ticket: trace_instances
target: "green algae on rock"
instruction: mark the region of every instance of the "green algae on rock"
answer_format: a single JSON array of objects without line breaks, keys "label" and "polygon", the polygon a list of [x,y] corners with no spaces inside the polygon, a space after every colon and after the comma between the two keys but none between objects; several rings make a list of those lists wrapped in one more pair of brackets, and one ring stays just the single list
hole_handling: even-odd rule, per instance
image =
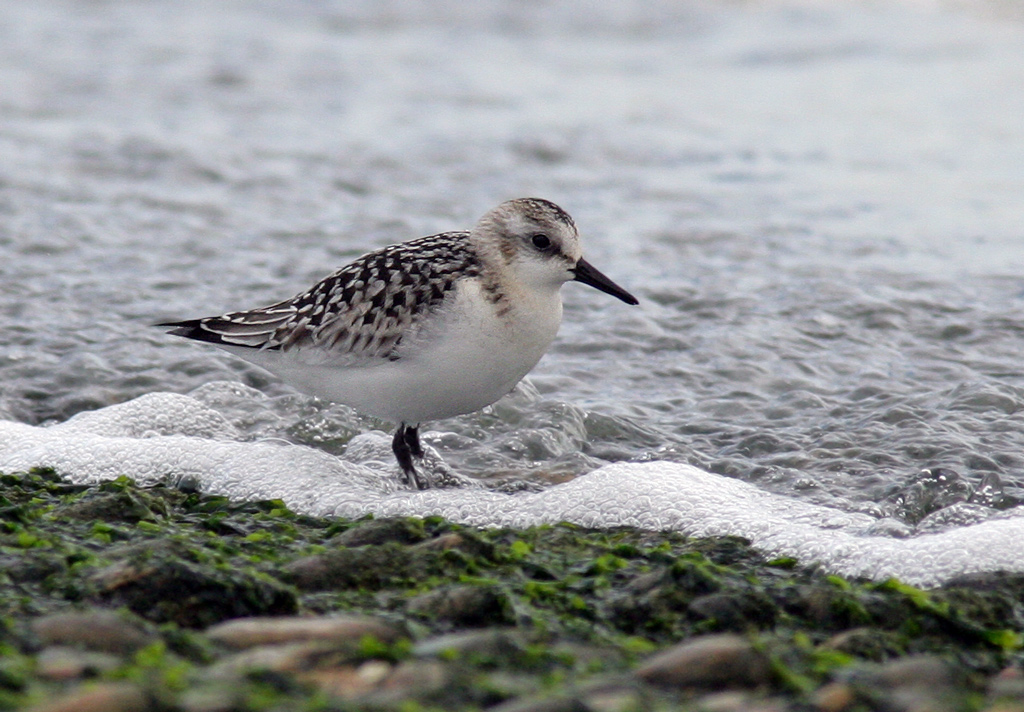
[{"label": "green algae on rock", "polygon": [[[69,485],[49,470],[0,476],[0,710],[83,693],[92,680],[103,690],[134,690],[128,697],[149,709],[482,709],[497,705],[570,708],[675,709],[700,706],[708,690],[727,690],[745,705],[757,702],[792,709],[827,700],[872,708],[905,695],[929,696],[921,676],[948,669],[943,688],[964,709],[977,709],[1014,686],[985,684],[989,678],[1009,679],[1022,660],[1021,576],[974,577],[928,592],[894,581],[849,581],[786,559],[769,560],[738,538],[701,539],[633,529],[590,530],[566,524],[518,530],[476,529],[433,518],[343,520],[297,516],[278,501],[242,502],[165,487],[139,488],[127,477],[92,487]],[[672,663],[705,648],[719,650],[719,665],[679,672]],[[757,661],[757,673],[732,667],[739,659]]]}]

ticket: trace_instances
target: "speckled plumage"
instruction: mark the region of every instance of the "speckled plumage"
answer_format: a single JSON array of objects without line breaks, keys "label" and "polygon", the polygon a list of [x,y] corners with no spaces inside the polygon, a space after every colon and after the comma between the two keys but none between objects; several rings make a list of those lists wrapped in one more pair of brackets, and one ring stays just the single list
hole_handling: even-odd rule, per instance
[{"label": "speckled plumage", "polygon": [[363,256],[325,278],[309,289],[293,298],[264,308],[199,319],[199,327],[227,344],[270,350],[316,349],[329,351],[353,361],[384,358],[398,360],[402,337],[418,319],[426,317],[440,305],[459,279],[478,278],[481,272],[480,261],[471,246],[468,232],[448,232],[386,247]]},{"label": "speckled plumage", "polygon": [[362,412],[399,423],[394,442],[395,453],[407,477],[421,487],[411,460],[422,455],[417,433],[418,423],[478,410],[505,395],[535,365],[553,340],[561,319],[560,286],[570,280],[582,281],[633,305],[637,301],[582,259],[577,228],[567,213],[549,200],[527,198],[504,202],[484,215],[471,231],[442,233],[379,249],[336,271],[303,293],[267,307],[166,324],[173,334],[218,345],[275,373],[299,389],[353,407]]}]

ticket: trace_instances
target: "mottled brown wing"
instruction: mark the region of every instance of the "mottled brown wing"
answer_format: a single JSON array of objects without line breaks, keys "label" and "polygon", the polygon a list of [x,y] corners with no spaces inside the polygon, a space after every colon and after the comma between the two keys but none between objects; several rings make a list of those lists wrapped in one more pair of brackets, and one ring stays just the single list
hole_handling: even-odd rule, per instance
[{"label": "mottled brown wing", "polygon": [[169,333],[226,346],[285,351],[315,349],[319,360],[398,359],[398,346],[412,325],[438,306],[459,279],[479,275],[479,261],[469,246],[468,233],[458,232],[435,235],[383,248],[359,258],[295,297],[264,308],[160,325],[177,327]]}]

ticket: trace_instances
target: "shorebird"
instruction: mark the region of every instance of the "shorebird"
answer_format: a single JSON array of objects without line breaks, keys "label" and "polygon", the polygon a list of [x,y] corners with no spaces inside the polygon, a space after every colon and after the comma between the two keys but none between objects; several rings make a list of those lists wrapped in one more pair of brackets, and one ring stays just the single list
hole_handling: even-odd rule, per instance
[{"label": "shorebird", "polygon": [[554,340],[562,318],[561,286],[568,281],[582,282],[634,306],[638,300],[583,259],[577,227],[571,217],[556,204],[538,197],[506,201],[485,214],[471,230],[441,233],[385,247],[362,256],[294,297],[262,308],[157,325],[174,328],[167,333],[214,344],[273,373],[303,392],[352,407],[362,413],[398,424],[391,444],[406,484],[422,489],[430,485],[418,474],[413,460],[425,457],[419,438],[419,424],[480,410],[506,395],[536,364]]}]

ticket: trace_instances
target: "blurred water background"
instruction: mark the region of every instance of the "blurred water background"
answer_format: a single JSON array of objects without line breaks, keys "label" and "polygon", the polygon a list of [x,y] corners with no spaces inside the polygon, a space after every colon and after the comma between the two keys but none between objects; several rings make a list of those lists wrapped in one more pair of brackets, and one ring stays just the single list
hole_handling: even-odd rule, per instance
[{"label": "blurred water background", "polygon": [[1024,496],[1024,16],[1016,3],[870,2],[523,2],[59,1],[0,2],[0,416],[32,424],[50,423],[154,391],[189,392],[215,381],[237,381],[267,394],[223,399],[221,406],[251,439],[281,438],[341,453],[353,434],[385,425],[296,393],[272,377],[218,350],[166,337],[150,323],[263,305],[294,294],[355,256],[384,244],[471,225],[484,211],[506,198],[537,194],[559,203],[575,217],[590,261],[642,299],[635,309],[579,285],[565,286],[565,323],[554,347],[523,386],[488,411],[428,425],[427,438],[459,472],[486,478],[519,477],[542,483],[563,481],[611,461],[675,460],[755,483],[778,494],[917,523],[929,516],[950,527],[1018,504]]}]

